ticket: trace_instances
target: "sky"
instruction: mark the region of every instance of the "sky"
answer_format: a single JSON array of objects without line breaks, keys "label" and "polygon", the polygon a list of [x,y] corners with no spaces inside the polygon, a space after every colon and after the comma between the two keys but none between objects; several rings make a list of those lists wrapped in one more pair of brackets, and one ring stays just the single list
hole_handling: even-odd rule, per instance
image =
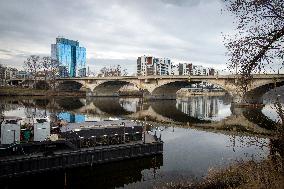
[{"label": "sky", "polygon": [[223,0],[106,0],[38,0],[0,0],[0,64],[20,68],[27,57],[31,55],[50,56],[51,44],[55,43],[56,37],[60,36],[79,41],[80,45],[86,47],[87,53],[87,64],[91,71],[98,72],[101,67],[119,64],[131,74],[136,72],[136,57],[145,55],[170,58],[174,63],[187,62],[208,67],[213,67],[220,70],[225,69],[228,58],[223,40],[225,35],[234,33],[233,17],[226,12],[222,12],[224,5]]}]

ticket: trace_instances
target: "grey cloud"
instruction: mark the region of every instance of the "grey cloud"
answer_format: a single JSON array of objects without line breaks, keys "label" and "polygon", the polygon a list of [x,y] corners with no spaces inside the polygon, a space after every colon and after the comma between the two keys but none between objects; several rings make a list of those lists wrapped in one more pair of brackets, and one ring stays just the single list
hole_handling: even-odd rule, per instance
[{"label": "grey cloud", "polygon": [[162,0],[162,2],[165,2],[163,3],[179,6],[195,6],[199,4],[201,0]]},{"label": "grey cloud", "polygon": [[[220,11],[223,6],[221,0],[162,0],[158,1],[122,0],[95,1],[91,0],[76,1],[60,0],[36,0],[11,0],[7,1],[0,1],[0,50],[0,57],[1,61],[11,65],[21,65],[27,56],[31,54],[39,54],[48,55],[50,52],[50,44],[55,42],[55,38],[59,35],[79,41],[81,45],[87,47],[88,59],[88,63],[91,67],[104,64],[110,64],[125,58],[125,65],[128,64],[131,69],[136,68],[136,57],[146,54],[182,60],[201,62],[216,65],[226,63],[225,50],[222,41],[218,40],[222,32],[231,31],[231,18],[225,15],[221,15]],[[102,60],[111,59],[111,61],[100,61]],[[6,59],[8,54],[11,59]],[[2,51],[6,50],[10,52]]]}]

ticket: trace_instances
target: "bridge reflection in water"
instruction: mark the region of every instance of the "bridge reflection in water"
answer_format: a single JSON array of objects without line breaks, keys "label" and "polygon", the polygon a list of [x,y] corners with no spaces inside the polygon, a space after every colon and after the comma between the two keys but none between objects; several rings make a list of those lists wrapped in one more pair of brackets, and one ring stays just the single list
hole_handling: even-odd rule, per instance
[{"label": "bridge reflection in water", "polygon": [[[139,120],[143,120],[159,122],[178,123],[184,123],[188,125],[219,127],[228,126],[242,126],[253,131],[263,131],[263,129],[271,129],[275,124],[275,122],[262,113],[262,108],[239,108],[232,105],[229,96],[196,96],[187,98],[174,100],[165,100],[145,101],[141,98],[123,98],[103,97],[73,98],[75,97],[65,98],[54,98],[49,99],[39,98],[33,99],[19,98],[18,100],[14,99],[6,104],[6,106],[14,104],[24,105],[25,109],[25,114],[30,115],[35,113],[40,114],[39,113],[43,114],[39,109],[47,109],[44,113],[48,114],[52,117],[56,117],[56,116],[69,122],[80,122],[94,120],[101,120],[113,118],[122,119],[120,118]],[[35,108],[39,108],[36,113]],[[9,101],[8,97],[5,101]]]}]

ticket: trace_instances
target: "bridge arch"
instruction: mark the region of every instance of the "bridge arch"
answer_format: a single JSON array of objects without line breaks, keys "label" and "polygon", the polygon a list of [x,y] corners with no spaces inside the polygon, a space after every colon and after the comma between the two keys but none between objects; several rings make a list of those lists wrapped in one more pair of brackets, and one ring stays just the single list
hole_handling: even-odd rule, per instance
[{"label": "bridge arch", "polygon": [[119,96],[119,90],[124,86],[129,84],[133,84],[134,86],[138,88],[137,85],[137,83],[125,80],[108,80],[101,82],[97,84],[97,85],[93,87],[92,95],[88,95],[91,96],[97,96],[106,97],[113,96],[111,97]]},{"label": "bridge arch", "polygon": [[159,99],[175,99],[177,91],[184,87],[189,86],[191,83],[187,81],[171,81],[169,82],[165,82],[165,83],[160,85],[155,88],[154,89],[151,93],[152,98]]},{"label": "bridge arch", "polygon": [[244,94],[243,101],[247,103],[263,103],[263,95],[267,92],[278,87],[283,86],[284,86],[284,80],[268,80],[264,82],[256,82],[250,87],[249,87],[248,91]]},{"label": "bridge arch", "polygon": [[197,84],[203,82],[214,85],[218,86],[232,95],[232,91],[229,88],[225,87],[219,83],[215,83],[210,81],[204,81],[198,80],[194,81],[186,80],[177,80],[179,81],[173,80],[168,80],[170,81],[165,81],[162,83],[160,83],[148,91],[152,91],[150,93],[151,97],[149,98],[158,99],[176,99],[176,95],[177,91],[183,88],[191,86],[193,84]]},{"label": "bridge arch", "polygon": [[67,80],[65,81],[63,81],[59,82],[57,88],[61,91],[80,91],[84,85],[82,82],[78,81],[74,80],[76,81]]}]

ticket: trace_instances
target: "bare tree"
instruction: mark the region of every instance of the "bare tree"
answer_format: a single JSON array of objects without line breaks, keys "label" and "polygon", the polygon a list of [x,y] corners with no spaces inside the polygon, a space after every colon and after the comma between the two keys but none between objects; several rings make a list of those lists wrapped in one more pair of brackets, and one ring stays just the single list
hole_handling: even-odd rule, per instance
[{"label": "bare tree", "polygon": [[59,72],[59,62],[57,60],[50,58],[52,57],[47,56],[45,57],[43,57],[41,63],[42,66],[41,67],[44,73],[45,77],[45,82],[49,84],[49,85],[54,91],[56,84],[56,80],[58,76]]},{"label": "bare tree", "polygon": [[236,70],[236,72],[242,75],[245,90],[252,73],[258,72],[275,71],[275,64],[280,61],[283,66],[284,62],[284,9],[284,1],[280,0],[225,0],[227,8],[235,17],[237,21],[237,33],[233,36],[226,36],[226,46],[229,52],[230,62],[228,66],[231,70]]},{"label": "bare tree", "polygon": [[0,75],[1,85],[5,84],[5,73],[6,69],[1,63],[0,66]]},{"label": "bare tree", "polygon": [[[247,91],[248,85],[252,77],[251,73],[271,71],[276,72],[275,67],[279,61],[283,67],[284,63],[284,0],[226,0],[228,10],[235,15],[238,23],[237,28],[238,33],[234,36],[227,39],[226,45],[229,51],[230,60],[229,67],[232,70],[236,69],[237,73],[241,74],[241,79],[240,84],[243,92]],[[278,98],[274,106],[279,117],[278,123],[276,125],[276,131],[274,134],[275,139],[270,140],[270,152],[273,156],[272,159],[278,171],[280,166],[281,174],[283,174],[283,161],[284,154],[283,150],[284,146],[284,109]],[[280,162],[276,159],[278,153],[280,157]]]},{"label": "bare tree", "polygon": [[128,75],[127,69],[123,69],[123,74],[121,75],[126,76]]},{"label": "bare tree", "polygon": [[120,65],[115,65],[117,66],[109,67],[104,67],[100,70],[99,75],[103,75],[101,76],[107,77],[118,76],[127,75],[127,69],[124,69],[122,72],[121,67]]},{"label": "bare tree", "polygon": [[105,76],[104,77],[108,76],[108,72],[109,72],[107,67],[104,67],[100,70],[99,75]]},{"label": "bare tree", "polygon": [[26,70],[26,71],[30,73],[34,81],[34,87],[35,87],[37,82],[38,72],[40,71],[41,67],[40,57],[36,55],[31,55],[31,56],[27,58],[28,59],[24,62],[24,66]]},{"label": "bare tree", "polygon": [[49,70],[50,61],[51,63],[51,58],[49,57],[43,57],[41,61],[41,66],[43,70],[44,74],[45,82],[47,86],[48,80],[47,82],[49,72],[48,68]]}]

